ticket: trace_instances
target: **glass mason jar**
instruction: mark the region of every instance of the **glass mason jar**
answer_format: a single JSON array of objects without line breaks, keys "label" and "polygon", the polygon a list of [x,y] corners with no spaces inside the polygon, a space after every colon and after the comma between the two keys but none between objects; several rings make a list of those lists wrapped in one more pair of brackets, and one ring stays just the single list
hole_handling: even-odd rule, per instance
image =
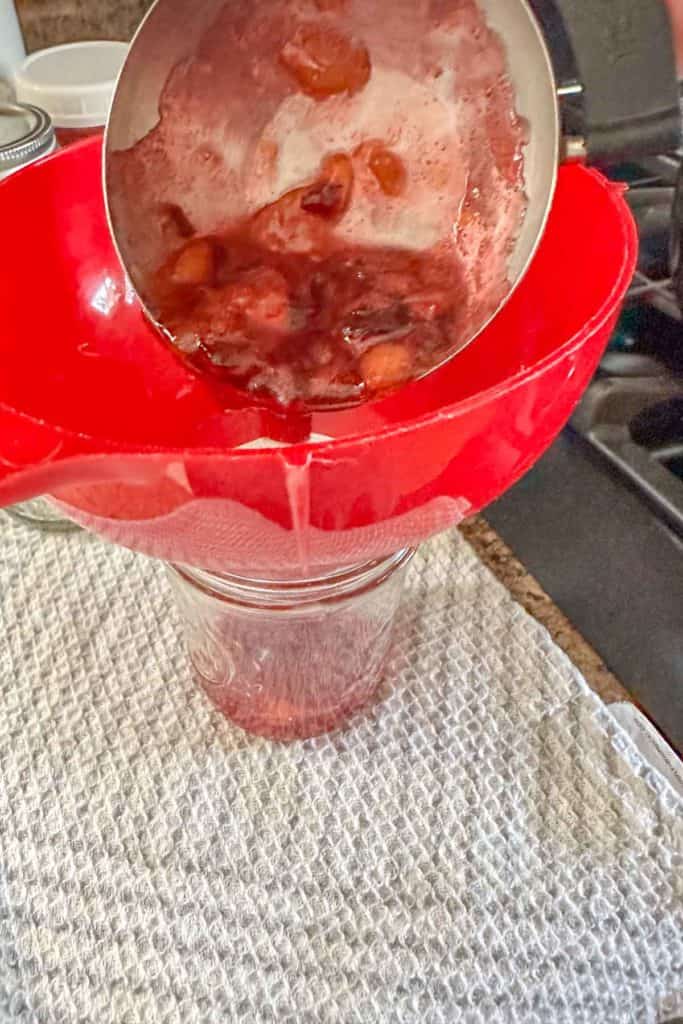
[{"label": "glass mason jar", "polygon": [[313,736],[332,730],[371,700],[380,682],[391,639],[393,625],[413,551],[406,549],[384,560],[339,571],[323,577],[296,581],[255,580],[171,566],[171,579],[182,618],[191,662],[197,682],[225,715],[245,730],[274,739],[289,740]]}]

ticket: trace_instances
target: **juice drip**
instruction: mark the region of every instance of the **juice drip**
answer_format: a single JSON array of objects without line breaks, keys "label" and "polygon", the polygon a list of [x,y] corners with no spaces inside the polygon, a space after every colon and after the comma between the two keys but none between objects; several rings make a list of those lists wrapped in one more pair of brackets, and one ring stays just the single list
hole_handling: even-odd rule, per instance
[{"label": "juice drip", "polygon": [[303,463],[298,465],[287,462],[285,470],[285,482],[289,501],[292,524],[299,561],[299,568],[303,577],[310,571],[309,539],[310,535],[310,500],[311,496],[310,479],[310,453]]}]

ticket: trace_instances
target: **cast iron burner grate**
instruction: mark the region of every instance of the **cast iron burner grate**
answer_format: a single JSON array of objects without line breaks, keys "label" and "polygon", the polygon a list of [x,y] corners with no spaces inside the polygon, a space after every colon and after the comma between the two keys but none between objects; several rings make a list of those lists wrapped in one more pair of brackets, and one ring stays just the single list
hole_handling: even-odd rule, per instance
[{"label": "cast iron burner grate", "polygon": [[639,263],[617,331],[594,380],[571,421],[571,428],[604,458],[649,502],[660,518],[683,537],[683,319],[670,278],[669,246],[674,190],[683,157],[682,152],[615,169],[611,174],[630,183],[629,201],[638,222],[641,244]]}]

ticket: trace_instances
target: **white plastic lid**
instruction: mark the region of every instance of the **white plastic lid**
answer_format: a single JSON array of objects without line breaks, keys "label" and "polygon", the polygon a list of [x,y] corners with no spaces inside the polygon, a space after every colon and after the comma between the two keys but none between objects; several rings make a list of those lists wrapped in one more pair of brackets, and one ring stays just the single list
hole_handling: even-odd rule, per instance
[{"label": "white plastic lid", "polygon": [[89,41],[63,45],[42,50],[28,56],[15,73],[15,84],[18,100],[37,106],[48,112],[56,128],[91,128],[105,125],[118,76],[128,51],[128,44],[114,41]]}]

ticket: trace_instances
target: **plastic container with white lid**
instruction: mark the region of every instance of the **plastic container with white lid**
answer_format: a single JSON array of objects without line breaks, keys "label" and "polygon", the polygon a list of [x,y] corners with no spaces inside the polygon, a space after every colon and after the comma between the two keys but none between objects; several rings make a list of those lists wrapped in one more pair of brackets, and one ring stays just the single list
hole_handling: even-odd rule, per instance
[{"label": "plastic container with white lid", "polygon": [[52,119],[59,143],[63,145],[89,135],[102,131],[105,127],[118,75],[128,52],[128,43],[113,41],[85,41],[48,48],[29,55],[16,71],[15,80],[17,98],[20,102],[33,104],[47,111]]}]

